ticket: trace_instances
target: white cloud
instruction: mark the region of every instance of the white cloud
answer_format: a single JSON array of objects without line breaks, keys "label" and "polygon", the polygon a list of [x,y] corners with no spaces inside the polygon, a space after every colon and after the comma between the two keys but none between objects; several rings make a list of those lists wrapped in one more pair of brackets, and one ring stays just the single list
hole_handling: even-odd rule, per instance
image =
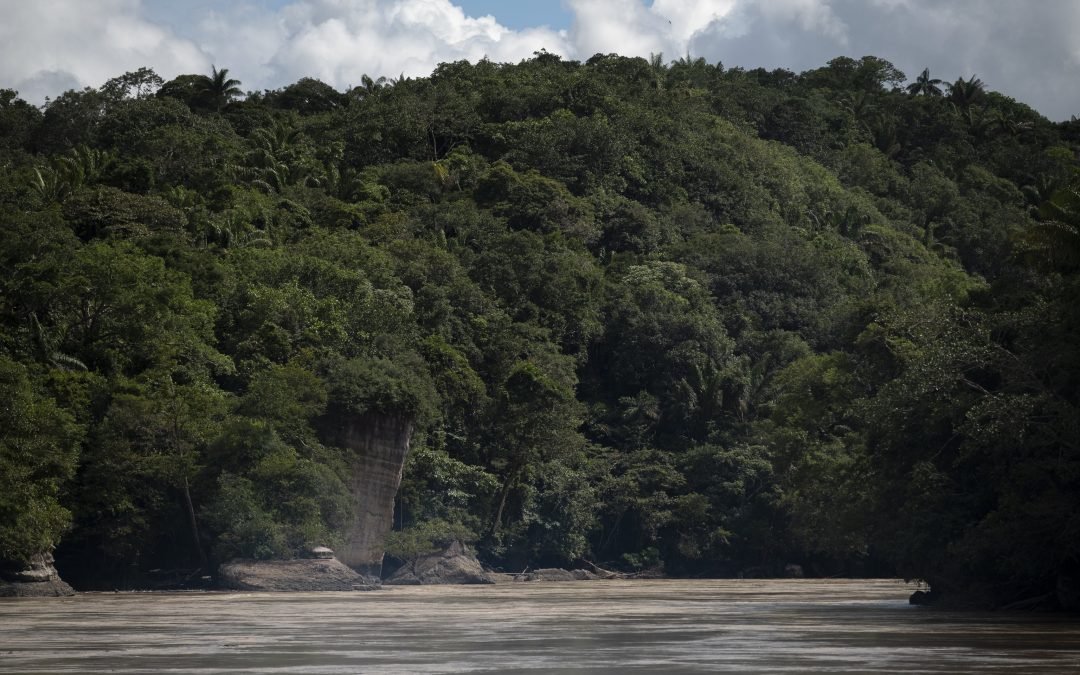
[{"label": "white cloud", "polygon": [[828,2],[817,0],[770,0],[759,3],[761,14],[770,22],[785,21],[793,21],[805,32],[816,33],[842,44],[847,44],[847,25],[834,14]]},{"label": "white cloud", "polygon": [[[205,48],[222,56],[221,63],[228,63],[232,73],[245,74],[245,86],[278,87],[306,76],[316,77],[340,89],[359,83],[362,76],[428,75],[436,63],[466,59],[472,61],[487,57],[495,61],[518,61],[543,48],[564,54],[571,50],[564,34],[544,28],[515,31],[501,25],[492,17],[470,17],[448,0],[299,0],[270,16],[250,17],[250,6],[215,16],[213,23],[204,23]],[[249,27],[238,34],[231,29],[238,24]]]},{"label": "white cloud", "polygon": [[93,3],[82,0],[0,0],[0,13],[4,18],[0,28],[0,86],[16,88],[30,100],[39,101],[73,87],[101,84],[109,78],[151,63],[159,66],[163,75],[205,70],[210,60],[193,42],[176,37],[169,29],[141,19],[139,0],[99,0]]},{"label": "white cloud", "polygon": [[[689,54],[731,66],[785,68],[798,71],[819,66],[835,56],[881,55],[912,75],[929,66],[933,75],[947,79],[976,74],[991,87],[1029,103],[1056,120],[1080,113],[1080,91],[1074,86],[1080,75],[1080,1],[949,0],[563,0],[574,19],[569,30],[506,28],[491,16],[471,17],[451,0],[294,0],[283,6],[281,0],[188,0],[182,12],[165,0],[0,0],[0,86],[16,88],[34,102],[73,86],[99,86],[105,79],[142,66],[154,67],[165,78],[184,72],[208,72],[210,64],[225,67],[250,90],[280,87],[310,75],[342,89],[359,82],[361,76],[425,75],[439,62],[488,58],[498,62],[517,62],[542,48],[581,61],[598,52],[642,56],[662,52],[670,59]],[[156,24],[146,17],[154,15],[173,25]]]},{"label": "white cloud", "polygon": [[672,44],[672,31],[667,19],[648,9],[638,0],[568,0],[567,5],[576,17],[571,32],[572,48],[570,56],[580,56],[584,58],[597,53],[615,53],[647,56],[651,53],[669,51]]},{"label": "white cloud", "polygon": [[737,0],[735,6],[721,19],[701,29],[689,44],[692,52],[713,62],[721,61],[729,66],[786,68],[797,72],[820,66],[833,57],[876,55],[891,61],[912,77],[927,66],[933,75],[950,81],[977,74],[989,87],[1023,101],[1053,119],[1066,119],[1071,115],[1080,115],[1080,91],[1075,85],[1080,76],[1080,4],[1074,0],[1040,0],[1036,2],[1016,2],[1012,0],[748,0]]},{"label": "white cloud", "polygon": [[724,20],[738,4],[736,0],[702,0],[698,2],[686,2],[682,0],[655,0],[651,7],[651,11],[669,21],[671,25],[671,37],[681,43],[677,46],[685,46],[699,33],[711,25]]}]

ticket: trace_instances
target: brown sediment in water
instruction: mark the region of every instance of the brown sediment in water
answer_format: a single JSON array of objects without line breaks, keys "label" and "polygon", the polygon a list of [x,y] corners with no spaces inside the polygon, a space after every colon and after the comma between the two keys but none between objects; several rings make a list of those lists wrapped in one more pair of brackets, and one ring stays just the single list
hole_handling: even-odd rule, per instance
[{"label": "brown sediment in water", "polygon": [[699,672],[703,671],[776,672],[959,672],[1072,673],[1080,669],[1080,622],[1065,616],[929,611],[906,603],[913,588],[898,581],[741,580],[713,581],[656,580],[569,584],[523,584],[399,587],[379,593],[86,594],[69,599],[0,601],[0,670],[14,672],[150,672],[164,670],[211,673],[248,672],[448,672],[537,670],[547,672]]}]

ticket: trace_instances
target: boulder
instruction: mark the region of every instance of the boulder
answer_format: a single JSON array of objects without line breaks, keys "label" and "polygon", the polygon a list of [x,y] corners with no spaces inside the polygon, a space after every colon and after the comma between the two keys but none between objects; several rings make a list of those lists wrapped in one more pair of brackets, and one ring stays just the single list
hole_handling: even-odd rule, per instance
[{"label": "boulder", "polygon": [[58,578],[43,582],[11,582],[0,580],[0,597],[63,597],[75,595],[75,590],[61,579]]},{"label": "boulder", "polygon": [[373,590],[379,586],[379,580],[365,577],[334,558],[316,558],[279,561],[264,561],[237,559],[222,565],[218,568],[217,581],[219,586],[227,589],[247,591],[269,591],[292,592]]},{"label": "boulder", "polygon": [[742,569],[738,574],[738,578],[745,579],[765,579],[773,577],[765,567],[761,566],[753,566]]},{"label": "boulder", "polygon": [[48,582],[52,577],[56,576],[55,573],[45,569],[27,569],[16,572],[11,575],[12,581],[25,583]]},{"label": "boulder", "polygon": [[920,590],[916,590],[909,598],[909,604],[920,606],[930,606],[939,603],[941,599],[941,594],[931,589],[926,591]]},{"label": "boulder", "polygon": [[24,569],[0,572],[0,597],[55,597],[70,596],[75,594],[74,589],[60,578],[58,573],[53,564],[53,558],[50,553],[36,555],[32,557],[29,566]]},{"label": "boulder", "polygon": [[514,582],[554,582],[587,581],[602,579],[598,575],[590,571],[582,569],[567,570],[560,568],[543,568],[519,574],[509,575]]},{"label": "boulder", "polygon": [[791,579],[802,579],[805,575],[802,566],[794,563],[790,563],[784,566],[784,577]]},{"label": "boulder", "polygon": [[542,568],[525,574],[525,581],[562,582],[578,580],[573,572],[559,568]]},{"label": "boulder", "polygon": [[496,582],[485,572],[472,551],[461,542],[455,541],[442,551],[422,556],[403,566],[382,583],[389,585],[475,584],[491,584]]},{"label": "boulder", "polygon": [[316,559],[332,559],[335,557],[333,549],[323,546],[314,546],[309,551],[309,557]]}]

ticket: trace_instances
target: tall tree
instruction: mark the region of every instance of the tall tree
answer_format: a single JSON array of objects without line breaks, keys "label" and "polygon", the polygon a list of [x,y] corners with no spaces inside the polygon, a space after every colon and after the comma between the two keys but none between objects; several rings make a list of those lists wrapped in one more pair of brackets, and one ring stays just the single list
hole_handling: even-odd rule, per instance
[{"label": "tall tree", "polygon": [[0,408],[0,565],[23,565],[34,555],[51,552],[70,522],[70,512],[59,503],[60,490],[74,472],[78,455],[78,446],[83,430],[68,413],[59,407],[53,399],[36,391],[25,367],[0,354],[0,384],[4,392],[4,401]]},{"label": "tall tree", "polygon": [[941,79],[931,78],[928,67],[924,69],[912,84],[908,85],[907,92],[913,96],[923,95],[935,97],[939,97],[943,95],[940,85],[944,83]]},{"label": "tall tree", "polygon": [[219,70],[213,65],[211,75],[207,77],[200,92],[208,106],[218,111],[233,99],[243,94],[240,81],[228,77],[228,69]]},{"label": "tall tree", "polygon": [[985,84],[973,74],[971,77],[965,80],[962,76],[949,86],[949,93],[948,97],[950,101],[959,107],[965,109],[980,101],[985,96]]}]

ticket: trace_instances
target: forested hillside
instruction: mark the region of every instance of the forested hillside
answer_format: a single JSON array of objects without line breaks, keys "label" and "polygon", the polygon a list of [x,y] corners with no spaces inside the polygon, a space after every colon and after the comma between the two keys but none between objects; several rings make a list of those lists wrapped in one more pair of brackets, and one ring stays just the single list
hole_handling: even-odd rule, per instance
[{"label": "forested hillside", "polygon": [[369,80],[343,93],[313,79],[245,97],[227,70],[166,81],[147,69],[121,75],[97,89],[66,92],[39,109],[0,89],[0,557],[14,565],[54,546],[61,573],[81,587],[139,586],[153,569],[207,568],[231,557],[286,558],[313,544],[336,545],[347,514],[343,452],[321,431],[344,411],[405,415],[416,424],[389,550],[404,558],[453,537],[472,541],[486,563],[510,569],[591,561],[625,571],[661,566],[670,575],[778,574],[790,562],[815,575],[894,574],[927,581],[944,595],[996,606],[1045,595],[1080,576],[1080,363],[1077,346],[1080,203],[1077,156],[1080,122],[1055,124],[966,74],[949,85],[924,72],[913,81],[879,58],[839,59],[808,73],[731,69],[688,58],[672,62],[599,55],[581,64],[542,52],[519,65],[450,63],[423,79]]}]

